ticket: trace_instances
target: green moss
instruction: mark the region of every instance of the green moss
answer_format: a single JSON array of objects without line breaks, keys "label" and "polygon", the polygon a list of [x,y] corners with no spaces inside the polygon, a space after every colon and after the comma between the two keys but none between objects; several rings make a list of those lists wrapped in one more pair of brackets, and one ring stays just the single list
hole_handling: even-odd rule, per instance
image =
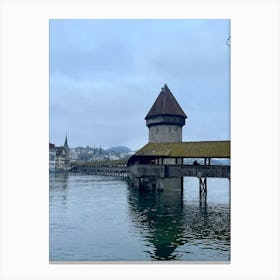
[{"label": "green moss", "polygon": [[203,142],[192,142],[170,143],[149,143],[142,148],[136,152],[135,156],[152,156],[173,157],[183,157],[188,158],[186,157],[203,158],[207,157],[218,158],[230,158],[230,141],[205,141]]}]

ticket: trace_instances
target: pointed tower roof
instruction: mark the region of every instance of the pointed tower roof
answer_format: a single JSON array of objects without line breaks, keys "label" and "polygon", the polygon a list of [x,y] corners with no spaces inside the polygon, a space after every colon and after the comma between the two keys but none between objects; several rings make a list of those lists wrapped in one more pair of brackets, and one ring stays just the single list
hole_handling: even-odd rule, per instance
[{"label": "pointed tower roof", "polygon": [[64,148],[69,148],[68,144],[67,135],[66,133],[66,135],[64,144]]},{"label": "pointed tower roof", "polygon": [[184,112],[175,98],[170,90],[167,86],[166,84],[165,84],[156,100],[148,113],[145,118],[146,119],[154,116],[161,115],[175,115],[187,118],[186,114]]}]

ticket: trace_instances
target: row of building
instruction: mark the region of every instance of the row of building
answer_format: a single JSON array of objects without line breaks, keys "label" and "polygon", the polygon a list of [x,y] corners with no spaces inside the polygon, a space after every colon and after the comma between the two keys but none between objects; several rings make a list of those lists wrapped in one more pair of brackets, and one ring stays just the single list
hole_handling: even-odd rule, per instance
[{"label": "row of building", "polygon": [[70,149],[68,145],[67,135],[66,134],[64,145],[62,146],[57,147],[53,144],[49,142],[49,170],[50,172],[59,171],[69,171],[70,169]]},{"label": "row of building", "polygon": [[78,147],[70,149],[68,145],[67,135],[66,134],[64,145],[62,146],[56,147],[55,144],[49,143],[49,172],[62,171],[69,171],[71,168],[71,164],[79,162],[96,162],[113,160],[117,160],[127,158],[133,154],[130,150],[126,151],[112,150],[113,148],[106,150],[100,146],[99,148],[93,147]]}]

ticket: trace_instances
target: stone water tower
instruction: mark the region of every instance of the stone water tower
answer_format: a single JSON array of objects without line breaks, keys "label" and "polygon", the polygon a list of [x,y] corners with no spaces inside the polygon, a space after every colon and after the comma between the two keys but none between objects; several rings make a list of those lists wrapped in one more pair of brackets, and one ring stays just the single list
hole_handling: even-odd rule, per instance
[{"label": "stone water tower", "polygon": [[185,120],[187,117],[170,90],[165,84],[156,100],[148,113],[145,118],[147,127],[149,128],[149,142],[160,143],[167,143],[182,142],[182,128],[185,124]]}]

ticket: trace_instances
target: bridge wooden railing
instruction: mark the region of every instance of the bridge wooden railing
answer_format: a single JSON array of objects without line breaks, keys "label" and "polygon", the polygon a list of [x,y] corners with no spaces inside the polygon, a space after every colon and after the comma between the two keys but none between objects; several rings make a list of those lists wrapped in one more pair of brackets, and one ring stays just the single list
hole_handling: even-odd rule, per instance
[{"label": "bridge wooden railing", "polygon": [[101,175],[121,177],[126,177],[128,172],[137,177],[154,177],[163,178],[190,177],[196,177],[200,178],[205,177],[230,178],[230,166],[220,165],[200,165],[196,166],[190,165],[163,165],[141,164],[135,164],[128,167],[124,165],[116,166],[110,166],[98,165],[92,166],[82,165],[73,167],[72,170],[74,172],[83,172],[88,174]]},{"label": "bridge wooden railing", "polygon": [[78,166],[73,166],[71,170],[73,172],[79,172],[96,175],[112,176],[119,177],[126,177],[127,175],[127,167],[123,165],[119,166],[111,166],[97,165],[93,166],[82,165]]},{"label": "bridge wooden railing", "polygon": [[203,177],[229,178],[230,178],[230,166],[220,165],[200,165],[196,166],[190,165],[163,165],[137,164],[128,167],[128,172],[132,173],[136,177],[147,177],[170,178],[183,177],[185,176],[202,178]]}]

